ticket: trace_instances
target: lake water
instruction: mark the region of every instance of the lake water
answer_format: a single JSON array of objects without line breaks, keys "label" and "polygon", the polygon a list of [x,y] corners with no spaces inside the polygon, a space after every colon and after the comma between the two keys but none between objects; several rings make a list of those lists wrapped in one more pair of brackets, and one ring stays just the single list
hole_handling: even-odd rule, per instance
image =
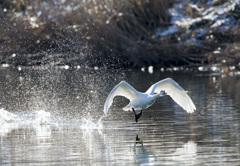
[{"label": "lake water", "polygon": [[[213,74],[193,72],[164,72],[156,71],[152,74],[147,72],[118,70],[112,71],[92,71],[82,70],[47,69],[41,70],[25,69],[21,70],[6,68],[0,70],[0,164],[13,165],[212,165],[240,165],[240,76]],[[120,110],[129,102],[121,97],[116,97],[112,106],[109,111],[109,116],[105,117],[103,111],[103,105],[108,94],[114,86],[122,80],[126,80],[139,91],[146,91],[154,83],[169,76],[181,85],[188,93],[198,109],[192,114],[188,114],[168,96],[160,97],[153,106],[144,111],[139,123],[135,123],[133,113]]]}]

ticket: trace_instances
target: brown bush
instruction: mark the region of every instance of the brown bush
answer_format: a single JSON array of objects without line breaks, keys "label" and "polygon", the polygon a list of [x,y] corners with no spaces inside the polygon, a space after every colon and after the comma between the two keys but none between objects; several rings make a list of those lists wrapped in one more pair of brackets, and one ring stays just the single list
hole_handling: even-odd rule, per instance
[{"label": "brown bush", "polygon": [[[202,46],[179,44],[178,37],[181,36],[182,41],[189,39],[193,33],[187,33],[184,28],[177,33],[163,37],[156,37],[156,29],[160,27],[168,27],[170,19],[167,9],[172,6],[175,0],[151,0],[147,1],[143,0],[104,0],[100,1],[90,0],[84,1],[75,0],[67,1],[63,4],[55,4],[56,1],[45,4],[43,0],[29,1],[25,0],[21,1],[13,1],[16,3],[11,3],[6,0],[0,3],[0,57],[1,63],[7,62],[18,65],[20,64],[24,65],[45,64],[87,63],[89,65],[101,65],[123,67],[140,67],[152,65],[160,67],[182,65],[193,65],[205,63],[218,63],[227,57],[229,62],[240,59],[236,51],[232,51],[233,45],[238,46],[238,30],[234,29],[229,33],[225,34],[221,32],[211,32],[215,36],[214,40],[206,40],[206,35],[211,35],[210,32],[201,38]],[[220,46],[226,51],[217,56],[212,52]],[[33,17],[37,18],[36,22],[39,27],[32,27],[30,19]],[[63,7],[71,6],[71,10],[67,10]],[[232,52],[235,56],[229,56],[227,52]],[[17,53],[18,57],[12,57],[12,53]],[[16,17],[16,13],[21,13],[22,16]],[[4,7],[8,9],[8,12],[3,12]],[[26,7],[31,5],[31,9]],[[207,24],[200,26],[209,26]],[[230,47],[229,43],[233,43]]]},{"label": "brown bush", "polygon": [[[32,28],[26,20],[17,18],[12,20],[8,18],[0,24],[4,24],[7,28],[1,28],[4,40],[1,43],[2,51],[1,53],[7,57],[14,52],[21,54],[27,53],[54,52],[76,54],[83,55],[77,51],[77,46],[81,47],[85,47],[83,43],[90,43],[93,48],[88,51],[84,51],[84,54],[94,54],[94,57],[85,55],[86,59],[94,59],[93,63],[105,63],[97,59],[115,59],[118,63],[122,63],[128,65],[133,65],[144,66],[158,64],[165,65],[173,62],[177,64],[180,59],[178,55],[171,58],[168,54],[168,50],[169,46],[165,39],[162,41],[154,38],[156,28],[160,26],[167,26],[170,18],[167,11],[172,2],[167,0],[160,1],[156,0],[145,1],[143,0],[136,0],[126,1],[128,0],[114,1],[109,0],[101,1],[96,1],[89,0],[85,4],[81,4],[77,9],[67,14],[56,17],[55,21],[46,19],[46,13],[52,13],[52,11],[45,11],[39,20],[42,24],[37,28]],[[38,7],[38,10],[43,8],[40,0],[35,2],[32,6]],[[71,28],[76,25],[79,28]],[[22,61],[28,61],[24,57]],[[5,29],[10,29],[8,33]]]}]

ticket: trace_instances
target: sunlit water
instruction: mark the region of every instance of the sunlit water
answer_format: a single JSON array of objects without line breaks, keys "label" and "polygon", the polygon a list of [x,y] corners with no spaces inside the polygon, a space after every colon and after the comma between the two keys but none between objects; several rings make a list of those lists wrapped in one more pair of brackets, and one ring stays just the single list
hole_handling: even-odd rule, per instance
[{"label": "sunlit water", "polygon": [[[19,165],[140,165],[239,165],[240,161],[240,76],[233,76],[203,73],[173,72],[165,72],[155,71],[150,73],[139,71],[109,71],[63,70],[36,70],[24,69],[20,71],[8,68],[0,70],[0,164]],[[120,97],[116,98],[109,112],[109,116],[104,118],[103,105],[108,94],[113,87],[122,80],[127,81],[140,91],[144,91],[152,84],[166,77],[171,77],[187,90],[197,108],[195,113],[189,114],[176,104],[167,96],[159,99],[152,107],[144,111],[139,123],[135,123],[133,112],[124,112],[120,109],[127,104],[127,100]]]}]

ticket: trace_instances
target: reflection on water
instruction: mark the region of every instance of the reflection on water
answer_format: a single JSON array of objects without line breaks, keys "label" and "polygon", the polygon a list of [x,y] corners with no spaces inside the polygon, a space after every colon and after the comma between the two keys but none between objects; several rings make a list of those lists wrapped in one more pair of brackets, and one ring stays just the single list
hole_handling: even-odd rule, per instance
[{"label": "reflection on water", "polygon": [[[17,72],[11,69],[0,70],[0,156],[0,164],[45,165],[117,165],[121,164],[130,165],[204,165],[237,165],[240,161],[240,140],[239,136],[240,128],[240,106],[239,102],[240,96],[239,90],[240,86],[239,76],[216,75],[180,72],[176,73],[155,71],[151,74],[139,71],[99,71],[91,72],[76,70],[46,70],[40,71],[29,70]],[[103,106],[106,97],[111,89],[122,80],[126,80],[140,91],[145,91],[152,84],[166,77],[171,77],[187,90],[197,108],[196,114],[188,114],[183,110],[168,97],[162,97],[149,109],[144,111],[139,123],[135,123],[132,112],[124,112],[120,109],[127,104],[127,100],[119,97],[113,104],[108,117],[104,117]]]}]

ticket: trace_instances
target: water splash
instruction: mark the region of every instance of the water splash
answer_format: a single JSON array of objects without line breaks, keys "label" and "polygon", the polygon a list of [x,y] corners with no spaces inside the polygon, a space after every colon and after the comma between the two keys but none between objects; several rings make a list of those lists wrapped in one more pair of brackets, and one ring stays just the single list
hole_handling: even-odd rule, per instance
[{"label": "water splash", "polygon": [[0,124],[7,123],[15,122],[19,120],[18,116],[3,109],[0,109]]},{"label": "water splash", "polygon": [[31,122],[33,125],[35,129],[36,133],[36,134],[38,137],[39,138],[47,138],[51,136],[51,130],[50,125],[52,124],[51,121],[51,113],[49,112],[43,111],[45,110],[41,110],[39,111],[35,111],[34,114],[35,114],[34,117]]},{"label": "water splash", "polygon": [[43,111],[45,110],[39,110],[41,111],[36,111],[35,114],[33,121],[35,124],[44,125],[49,125],[50,123],[50,119],[51,121],[50,116],[51,118],[51,113],[49,112]]},{"label": "water splash", "polygon": [[50,112],[43,111],[43,110],[32,112],[13,113],[9,112],[4,109],[0,109],[0,135],[4,136],[5,135],[15,129],[17,129],[24,126],[28,126],[32,127],[36,129],[37,135],[43,135],[45,136],[52,132],[49,132],[49,125],[54,123],[52,123],[50,118],[51,116]]},{"label": "water splash", "polygon": [[96,91],[91,91],[90,96],[91,94],[92,100],[92,102],[87,103],[86,107],[82,110],[83,114],[81,114],[80,121],[79,121],[81,129],[90,130],[96,129],[101,130],[103,129],[103,122],[102,124],[103,115],[100,117],[96,114],[99,110],[99,106],[101,102],[99,99],[100,98],[98,92]]},{"label": "water splash", "polygon": [[103,125],[102,120],[103,117],[101,117],[97,122],[93,122],[95,121],[90,117],[86,118],[82,118],[82,122],[80,126],[81,129],[92,130],[92,129],[96,129],[100,130],[103,129]]},{"label": "water splash", "polygon": [[18,116],[3,109],[0,109],[0,135],[3,136],[10,132],[11,131],[18,128],[19,127],[19,123],[15,123],[17,122],[21,119],[18,118]]},{"label": "water splash", "polygon": [[91,115],[91,113],[80,118],[75,120],[71,119],[70,121],[55,117],[50,114],[52,113],[43,110],[27,112],[22,112],[12,113],[7,111],[3,109],[0,109],[0,135],[4,136],[5,135],[16,129],[23,127],[24,128],[27,126],[35,129],[36,131],[36,135],[42,137],[49,137],[51,134],[51,128],[52,126],[59,127],[60,123],[62,125],[68,125],[80,127],[80,129],[88,131],[96,130],[96,129],[100,131],[105,127],[102,126],[104,126],[102,121],[103,117],[101,117],[97,119]]}]

